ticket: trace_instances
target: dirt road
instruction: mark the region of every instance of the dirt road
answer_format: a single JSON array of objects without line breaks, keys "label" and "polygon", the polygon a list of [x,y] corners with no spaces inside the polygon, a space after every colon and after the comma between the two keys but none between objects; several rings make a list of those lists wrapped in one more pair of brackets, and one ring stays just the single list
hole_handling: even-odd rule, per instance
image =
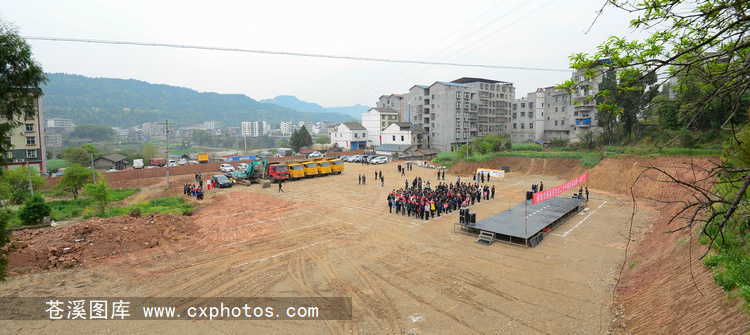
[{"label": "dirt road", "polygon": [[[2,296],[90,296],[133,297],[137,296],[308,297],[351,297],[353,305],[352,320],[298,321],[79,321],[71,328],[72,321],[4,321],[4,328],[14,333],[244,333],[431,334],[504,333],[591,334],[607,332],[612,316],[609,310],[614,282],[624,259],[631,212],[630,205],[613,196],[593,191],[588,211],[580,213],[549,234],[536,249],[498,243],[488,246],[475,243],[476,237],[454,232],[457,213],[426,221],[388,213],[386,194],[418,175],[436,185],[435,171],[416,167],[401,178],[394,163],[376,166],[347,165],[344,174],[283,183],[284,193],[278,193],[276,185],[264,190],[258,184],[210,191],[192,218],[199,231],[191,238],[180,243],[160,244],[158,248],[125,254],[93,266],[13,277],[0,287]],[[498,191],[495,199],[473,206],[479,220],[518,204],[531,184],[542,180],[548,188],[563,182],[553,177],[509,174],[504,180],[492,180]],[[641,208],[634,219],[635,240],[644,235],[657,213]],[[375,170],[384,170],[385,188],[373,178]],[[360,173],[367,174],[367,185],[358,185],[357,178]],[[455,181],[457,176],[446,174],[446,180]]]}]

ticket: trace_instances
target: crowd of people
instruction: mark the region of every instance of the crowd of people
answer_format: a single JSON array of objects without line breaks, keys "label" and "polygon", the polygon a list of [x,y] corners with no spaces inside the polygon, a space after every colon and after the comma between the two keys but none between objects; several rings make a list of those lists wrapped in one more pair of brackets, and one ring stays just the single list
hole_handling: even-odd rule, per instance
[{"label": "crowd of people", "polygon": [[[200,172],[195,174],[195,183],[188,183],[183,185],[183,194],[191,196],[196,197],[196,200],[204,200],[204,189],[203,191],[204,182],[202,179],[202,175]],[[205,182],[207,190],[209,190],[213,187],[216,187],[215,183],[212,179],[210,179]]]},{"label": "crowd of people", "polygon": [[459,177],[456,183],[446,183],[439,179],[438,185],[433,188],[428,181],[423,180],[419,177],[415,177],[410,184],[408,178],[403,188],[390,192],[387,197],[389,212],[402,215],[425,220],[453,212],[461,207],[473,205],[484,200],[494,199],[495,186],[481,185],[477,182],[471,183],[461,182]]}]

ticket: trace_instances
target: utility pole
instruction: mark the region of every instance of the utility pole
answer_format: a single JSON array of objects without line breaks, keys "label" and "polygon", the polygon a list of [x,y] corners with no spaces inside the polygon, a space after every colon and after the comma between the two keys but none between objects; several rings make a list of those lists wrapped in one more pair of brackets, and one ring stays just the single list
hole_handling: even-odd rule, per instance
[{"label": "utility pole", "polygon": [[91,166],[93,178],[93,184],[96,185],[96,179],[94,165],[93,156],[93,152],[90,152],[91,160]]},{"label": "utility pole", "polygon": [[165,119],[165,127],[166,149],[166,161],[167,159],[166,168],[166,188],[168,191],[170,185],[169,176],[170,163],[169,154],[169,131],[168,127],[170,123],[169,123],[167,119]]},{"label": "utility pole", "polygon": [[32,198],[34,194],[33,190],[33,186],[31,178],[30,169],[30,167],[28,162],[27,160],[26,164],[29,181],[29,186],[31,193]]}]

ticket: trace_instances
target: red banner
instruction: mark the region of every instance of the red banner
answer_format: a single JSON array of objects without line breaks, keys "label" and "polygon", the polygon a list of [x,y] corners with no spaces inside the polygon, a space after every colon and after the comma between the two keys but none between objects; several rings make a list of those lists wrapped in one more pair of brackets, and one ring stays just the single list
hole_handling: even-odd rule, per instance
[{"label": "red banner", "polygon": [[544,201],[568,190],[578,185],[587,180],[588,176],[588,173],[585,173],[577,178],[558,186],[554,187],[550,189],[539,192],[533,194],[533,204],[536,204],[540,202]]}]

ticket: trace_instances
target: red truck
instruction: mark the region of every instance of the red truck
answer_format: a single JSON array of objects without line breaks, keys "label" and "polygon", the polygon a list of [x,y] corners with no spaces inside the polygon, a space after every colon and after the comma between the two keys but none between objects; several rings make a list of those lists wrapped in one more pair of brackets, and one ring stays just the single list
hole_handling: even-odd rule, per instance
[{"label": "red truck", "polygon": [[151,158],[149,161],[149,165],[154,166],[166,166],[167,162],[168,161],[164,158]]}]

